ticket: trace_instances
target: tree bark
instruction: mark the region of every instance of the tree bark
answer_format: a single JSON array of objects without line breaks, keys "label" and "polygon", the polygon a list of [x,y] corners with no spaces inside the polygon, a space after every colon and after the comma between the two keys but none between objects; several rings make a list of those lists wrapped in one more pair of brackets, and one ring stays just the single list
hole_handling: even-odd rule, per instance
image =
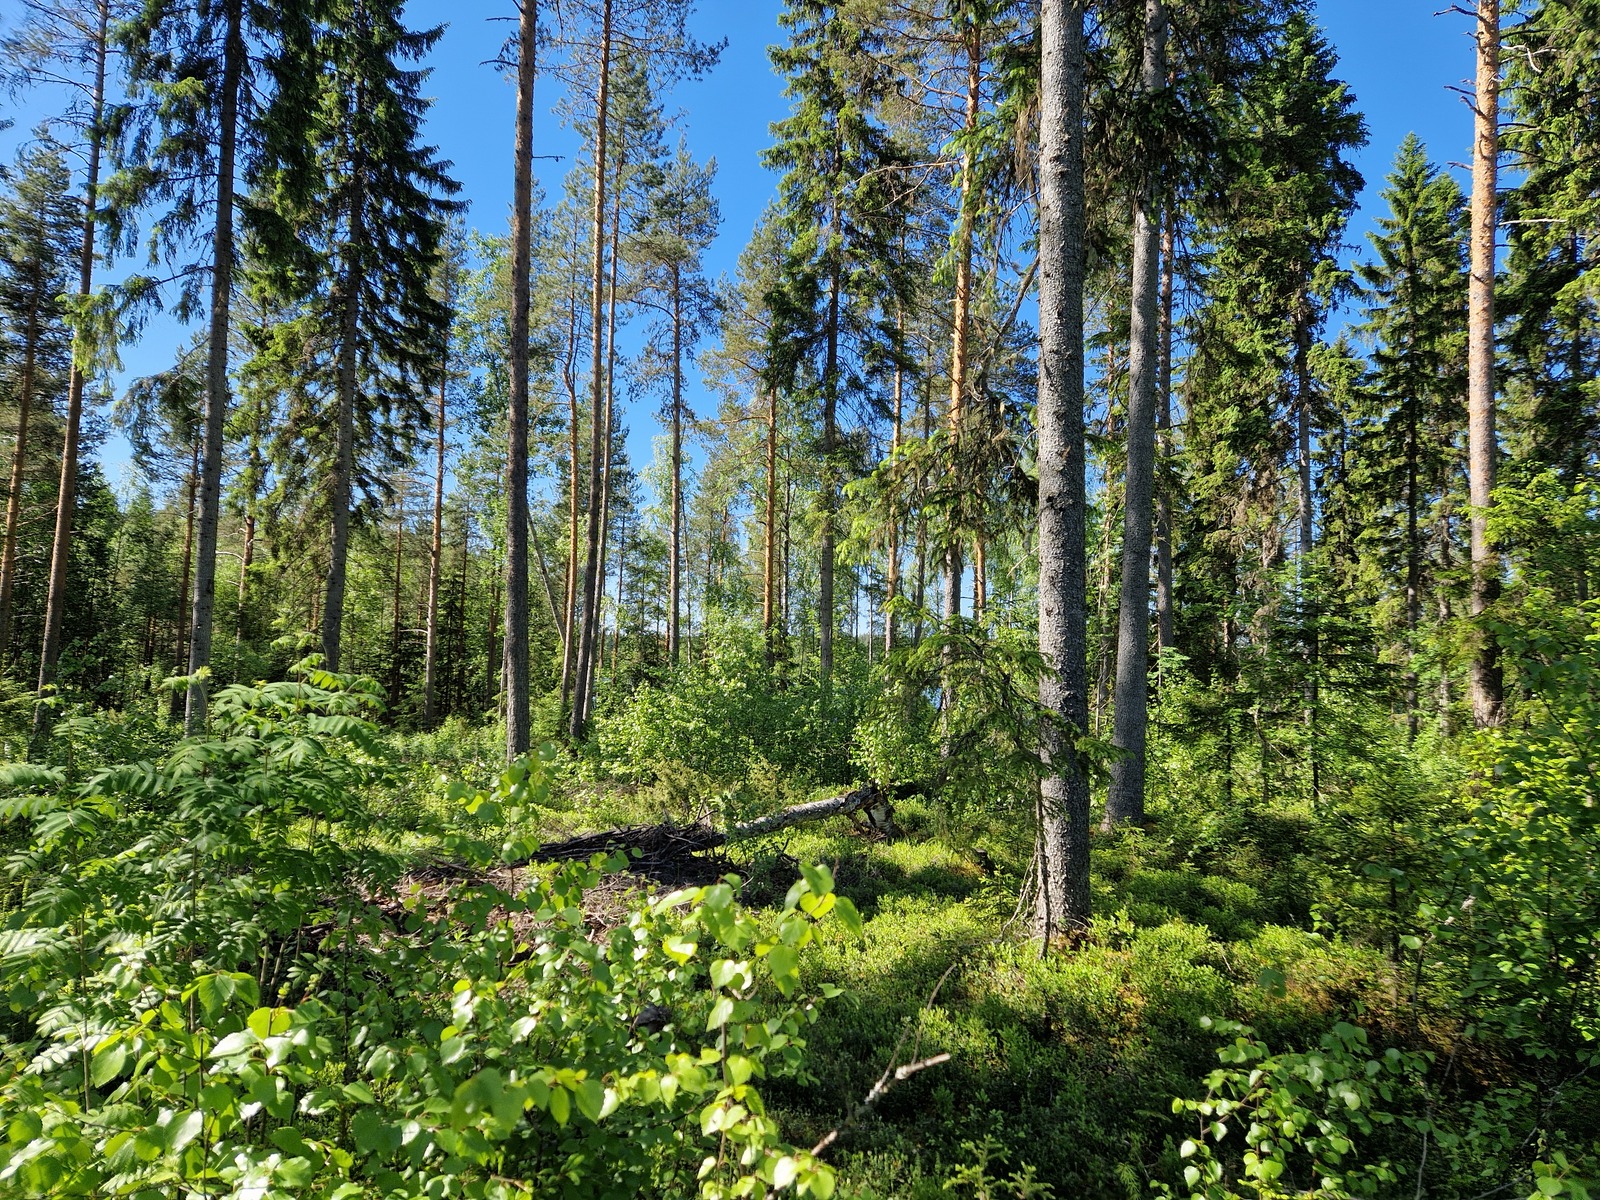
[{"label": "tree bark", "polygon": [[[1166,462],[1172,454],[1171,422],[1174,256],[1174,210],[1169,206],[1166,210],[1161,243],[1160,324],[1160,368],[1156,414],[1158,461]],[[1155,489],[1158,648],[1163,651],[1175,648],[1172,540],[1172,498],[1163,479],[1158,478]]]},{"label": "tree bark", "polygon": [[528,467],[529,327],[529,295],[531,266],[533,112],[536,60],[537,0],[522,0],[520,15],[512,229],[512,308],[509,334],[511,362],[507,433],[507,508],[504,631],[501,666],[506,694],[506,758],[513,762],[531,749],[529,678],[529,608],[527,476]]},{"label": "tree bark", "polygon": [[[75,345],[69,378],[68,403],[50,568],[39,681],[41,697],[56,685],[67,594],[67,572],[71,547],[83,405],[86,377]],[[104,133],[102,127],[104,115],[110,0],[100,0],[95,45],[95,73],[89,120],[88,169],[84,198],[83,234],[80,248],[78,297],[83,298],[91,293],[95,253],[97,200]],[[49,709],[41,702],[34,711],[33,740],[41,745],[50,732]]]},{"label": "tree bark", "polygon": [[591,371],[591,436],[585,566],[573,706],[570,716],[569,735],[576,742],[585,736],[588,707],[589,666],[595,654],[595,614],[598,598],[601,502],[601,458],[603,447],[603,316],[605,269],[605,235],[609,77],[612,31],[612,0],[603,0],[599,71],[597,86],[592,225],[593,247],[591,302],[592,342]]},{"label": "tree bark", "polygon": [[602,608],[605,596],[612,487],[613,445],[618,284],[622,190],[624,165],[622,147],[619,151],[613,198],[608,292],[607,343],[603,452],[602,462],[599,561],[600,574],[591,618],[598,633],[588,670],[586,723],[592,717],[596,699],[596,680],[604,659],[605,639]]},{"label": "tree bark", "polygon": [[[820,679],[825,690],[830,687],[833,667],[836,617],[834,596],[835,574],[836,515],[839,505],[839,474],[836,461],[837,442],[838,357],[841,283],[838,264],[830,268],[826,317],[826,349],[823,391],[822,478],[822,519],[820,553],[818,606]],[[837,231],[839,214],[836,202],[830,216],[830,240]]]},{"label": "tree bark", "polygon": [[778,403],[777,390],[771,387],[767,394],[766,473],[765,521],[763,557],[763,638],[765,665],[769,672],[774,667],[776,658],[776,574],[777,466]]},{"label": "tree bark", "polygon": [[[893,496],[889,502],[888,521],[887,569],[885,591],[884,616],[884,653],[886,657],[894,650],[896,617],[894,602],[899,595],[900,575],[900,521],[898,496]],[[891,459],[898,455],[902,443],[903,403],[903,369],[897,361],[894,372],[892,422],[890,455]],[[903,309],[897,304],[896,315],[897,335],[903,337]]]},{"label": "tree bark", "polygon": [[202,731],[206,722],[207,682],[198,675],[210,665],[212,640],[225,421],[229,402],[228,367],[231,289],[234,260],[234,180],[238,100],[246,52],[243,36],[243,0],[224,0],[226,30],[218,131],[217,183],[202,464],[199,489],[199,520],[188,663],[191,679],[186,696],[185,733],[193,737]]},{"label": "tree bark", "polygon": [[[568,292],[569,301],[567,357],[563,372],[569,407],[569,507],[568,542],[564,592],[564,604],[559,622],[563,644],[561,679],[560,712],[565,715],[571,694],[576,651],[574,626],[578,577],[578,545],[580,510],[579,482],[580,421],[575,374],[577,315],[577,292],[575,275]],[[578,245],[578,222],[574,215],[573,228],[573,267],[575,271]]]},{"label": "tree bark", "polygon": [[[1143,164],[1144,177],[1134,200],[1131,334],[1129,350],[1129,404],[1126,434],[1126,471],[1112,743],[1123,753],[1112,764],[1104,824],[1143,821],[1148,687],[1150,577],[1155,447],[1155,413],[1160,379],[1160,163],[1153,161]],[[1141,89],[1147,98],[1166,86],[1167,17],[1162,0],[1146,0]]]},{"label": "tree bark", "polygon": [[[436,414],[435,469],[432,510],[428,585],[425,622],[425,656],[421,724],[425,730],[434,726],[440,650],[439,610],[442,570],[443,505],[447,446],[447,389],[449,374],[448,342],[440,367],[440,380]],[[448,278],[450,263],[446,260],[446,292],[451,293],[451,282]]]},{"label": "tree bark", "polygon": [[1046,943],[1086,925],[1089,915],[1089,781],[1073,741],[1087,728],[1085,585],[1085,476],[1083,412],[1084,188],[1083,120],[1084,64],[1083,0],[1041,0],[1041,46],[1039,212],[1039,648],[1048,668],[1040,683],[1040,698],[1050,717],[1042,730],[1041,754],[1049,770],[1041,786],[1038,828],[1035,930]]},{"label": "tree bark", "polygon": [[[973,149],[969,141],[963,148],[955,244],[955,275],[949,403],[947,417],[950,442],[950,473],[959,488],[967,380],[970,306],[972,285],[973,195]],[[960,32],[967,63],[963,132],[969,140],[976,132],[980,99],[982,55],[976,18],[968,20]],[[944,554],[943,616],[947,622],[961,616],[961,584],[964,567],[960,531],[951,530]],[[942,692],[942,704],[948,709],[950,685],[947,669]]]},{"label": "tree bark", "polygon": [[671,476],[669,552],[668,645],[669,664],[678,666],[680,656],[679,629],[681,598],[682,533],[683,515],[682,480],[682,454],[681,285],[679,264],[675,261],[672,266],[672,322],[673,354],[670,431],[671,441]]},{"label": "tree bark", "polygon": [[24,357],[19,398],[19,410],[7,499],[3,549],[0,553],[0,664],[5,663],[10,650],[12,615],[12,600],[16,567],[16,544],[26,461],[29,428],[35,379],[38,340],[41,332],[38,311],[39,287],[35,285],[30,303],[25,336]]},{"label": "tree bark", "polygon": [[1497,459],[1494,362],[1495,344],[1495,247],[1497,224],[1498,117],[1500,36],[1500,0],[1479,0],[1477,7],[1476,49],[1477,67],[1471,212],[1468,350],[1469,468],[1471,572],[1471,614],[1477,625],[1471,669],[1471,691],[1474,720],[1479,729],[1504,723],[1503,676],[1497,641],[1481,620],[1500,593],[1500,559],[1488,536],[1487,517],[1495,483]]},{"label": "tree bark", "polygon": [[[360,334],[360,287],[358,250],[365,238],[365,153],[361,147],[352,147],[350,196],[346,245],[340,286],[341,298],[339,360],[337,370],[337,399],[335,458],[331,502],[330,564],[325,593],[321,635],[324,664],[330,672],[341,669],[343,602],[346,588],[354,470],[354,428],[358,383],[358,341]],[[360,105],[362,90],[359,86],[349,99],[352,106]]]}]

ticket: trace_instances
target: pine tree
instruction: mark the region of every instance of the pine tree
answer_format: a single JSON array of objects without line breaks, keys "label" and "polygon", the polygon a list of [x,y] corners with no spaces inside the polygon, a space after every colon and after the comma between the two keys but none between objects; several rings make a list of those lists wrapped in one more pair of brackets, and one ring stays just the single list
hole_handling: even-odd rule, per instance
[{"label": "pine tree", "polygon": [[651,193],[641,227],[631,242],[629,252],[640,268],[641,303],[657,314],[650,327],[643,365],[646,379],[663,382],[669,392],[663,413],[670,434],[672,468],[669,539],[667,652],[670,664],[677,665],[680,653],[679,623],[682,604],[682,534],[684,503],[684,424],[693,418],[684,401],[685,366],[703,329],[716,318],[715,296],[703,270],[701,256],[717,234],[721,217],[711,187],[715,177],[715,161],[702,167],[693,160],[683,140],[660,183]]},{"label": "pine tree", "polygon": [[[1500,0],[1477,0],[1475,33],[1476,59],[1472,185],[1469,232],[1470,274],[1468,305],[1468,465],[1471,512],[1471,616],[1480,622],[1500,593],[1500,556],[1488,538],[1488,511],[1497,474],[1495,355],[1495,253],[1498,224],[1499,108],[1501,39]],[[1497,641],[1489,629],[1478,628],[1471,672],[1473,719],[1479,728],[1497,726],[1504,721],[1503,676]]]},{"label": "pine tree", "polygon": [[29,426],[38,406],[68,381],[72,334],[65,320],[62,296],[71,290],[71,266],[81,238],[81,214],[70,192],[71,182],[62,151],[46,141],[19,156],[8,194],[0,199],[0,364],[4,364],[6,389],[18,412],[7,493],[3,544],[0,548],[0,665],[10,657],[17,560],[17,540],[29,450]]}]

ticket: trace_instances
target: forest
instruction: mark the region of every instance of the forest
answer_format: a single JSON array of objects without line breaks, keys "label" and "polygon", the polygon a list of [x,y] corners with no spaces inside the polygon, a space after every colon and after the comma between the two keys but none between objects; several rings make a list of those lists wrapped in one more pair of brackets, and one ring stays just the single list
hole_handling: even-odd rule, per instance
[{"label": "forest", "polygon": [[[1326,24],[1345,0],[1033,0],[591,0],[442,5],[401,0],[5,0],[0,17],[0,409],[0,1196],[369,1200],[547,1197],[1587,1199],[1600,1173],[1600,0],[1481,0],[1431,15],[1428,36],[1451,48],[1462,163],[1411,133],[1362,173],[1373,134]],[[784,97],[758,154],[716,157],[693,88],[752,64]],[[436,67],[457,26],[488,30],[496,55],[441,93]],[[451,157],[482,137],[510,205],[482,203]],[[747,236],[723,215],[754,194],[761,212]],[[764,59],[730,32],[759,18]]]}]

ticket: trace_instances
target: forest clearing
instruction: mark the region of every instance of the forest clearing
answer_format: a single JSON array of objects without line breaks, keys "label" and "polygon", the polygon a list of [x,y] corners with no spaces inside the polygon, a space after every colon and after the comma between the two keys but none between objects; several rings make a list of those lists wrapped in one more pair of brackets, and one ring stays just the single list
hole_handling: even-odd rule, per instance
[{"label": "forest clearing", "polygon": [[1482,0],[1439,13],[1301,0],[512,0],[9,0],[0,10],[0,441],[8,457],[0,591],[0,1197],[374,1200],[656,1197],[1586,1200],[1600,1173],[1600,0]]}]

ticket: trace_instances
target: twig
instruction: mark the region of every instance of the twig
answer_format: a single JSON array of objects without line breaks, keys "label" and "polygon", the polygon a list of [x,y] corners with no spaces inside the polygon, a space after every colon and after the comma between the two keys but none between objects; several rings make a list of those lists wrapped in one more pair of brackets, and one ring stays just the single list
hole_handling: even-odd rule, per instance
[{"label": "twig", "polygon": [[867,1094],[862,1103],[846,1120],[827,1133],[812,1149],[812,1156],[819,1156],[866,1113],[870,1111],[884,1095],[900,1082],[923,1070],[950,1060],[950,1053],[943,1052],[896,1067],[895,1063],[908,1034],[915,1028],[918,1033],[919,1046],[922,1017],[933,1004],[943,985],[959,964],[954,961],[939,978],[919,1012],[917,1021],[903,1028],[891,1054],[888,1066]]}]

